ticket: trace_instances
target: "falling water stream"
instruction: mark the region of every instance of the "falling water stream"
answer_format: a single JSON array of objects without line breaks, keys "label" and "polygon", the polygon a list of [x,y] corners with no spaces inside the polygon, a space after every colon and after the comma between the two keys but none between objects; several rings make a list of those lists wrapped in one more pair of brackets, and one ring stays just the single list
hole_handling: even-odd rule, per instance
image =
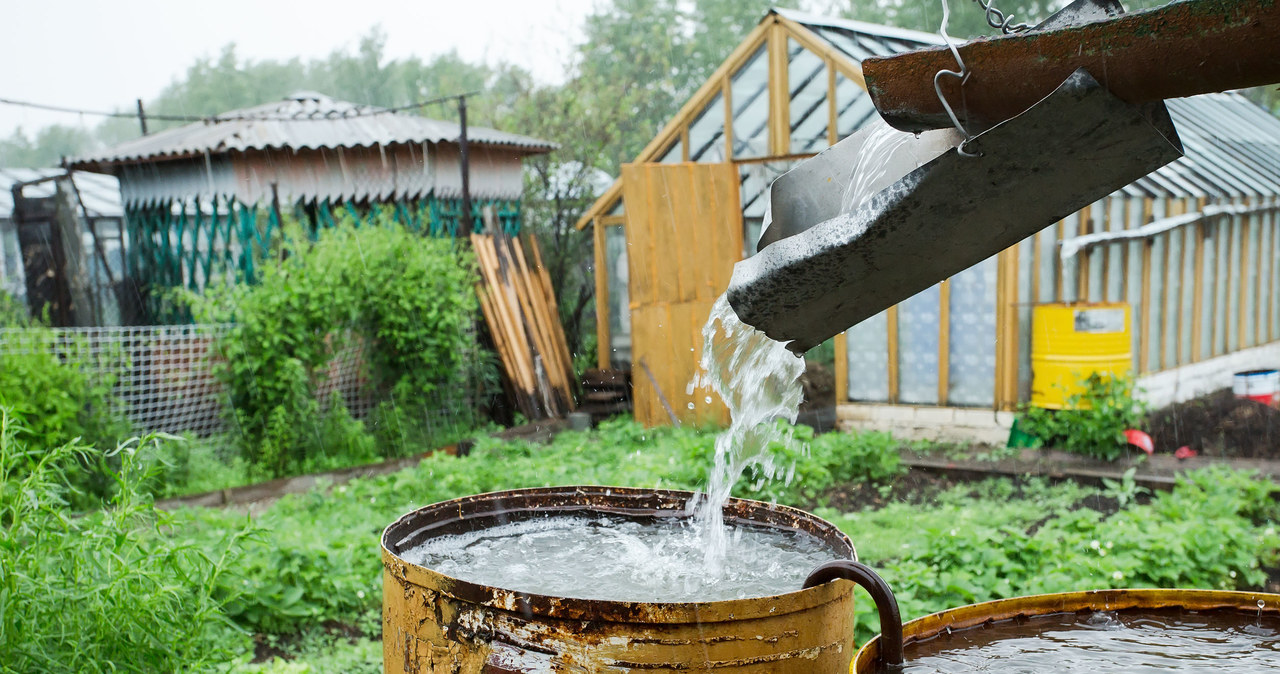
[{"label": "falling water stream", "polygon": [[[803,394],[800,379],[806,364],[781,343],[739,320],[724,295],[715,302],[704,328],[700,370],[688,388],[714,391],[730,410],[731,424],[715,439],[715,452],[705,492],[689,501],[687,515],[642,522],[604,514],[542,517],[500,523],[478,531],[435,538],[403,553],[406,560],[467,581],[546,595],[625,601],[709,601],[774,595],[798,590],[809,571],[836,556],[827,544],[803,532],[725,522],[722,510],[733,489],[748,468],[756,465],[761,480],[792,480],[795,464],[773,449],[780,445],[800,452],[808,448],[795,447],[789,424],[796,421]],[[853,211],[880,188],[887,159],[909,136],[877,120],[842,197],[842,212]]]}]

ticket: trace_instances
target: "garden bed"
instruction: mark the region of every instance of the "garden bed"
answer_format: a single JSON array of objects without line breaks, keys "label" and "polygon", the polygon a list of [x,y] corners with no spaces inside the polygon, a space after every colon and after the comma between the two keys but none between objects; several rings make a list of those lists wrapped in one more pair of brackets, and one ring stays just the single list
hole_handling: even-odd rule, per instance
[{"label": "garden bed", "polygon": [[1204,456],[1271,460],[1280,461],[1280,410],[1249,400],[1236,398],[1231,391],[1225,389],[1212,394],[1157,410],[1149,416],[1148,429],[1158,452],[1171,452],[1180,447],[1187,446]]}]

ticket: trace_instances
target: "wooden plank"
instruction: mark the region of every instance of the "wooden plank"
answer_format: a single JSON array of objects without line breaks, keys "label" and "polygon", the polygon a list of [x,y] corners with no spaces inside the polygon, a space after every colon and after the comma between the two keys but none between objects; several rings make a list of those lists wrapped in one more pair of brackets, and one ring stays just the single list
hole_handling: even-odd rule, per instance
[{"label": "wooden plank", "polygon": [[790,150],[790,94],[789,85],[788,32],[776,23],[769,30],[768,45],[768,99],[769,107],[768,140],[769,154],[775,156],[788,154]]},{"label": "wooden plank", "polygon": [[796,162],[811,158],[817,155],[817,153],[808,152],[806,153],[797,153],[777,155],[770,155],[761,157],[739,158],[734,158],[733,163],[737,165],[762,164],[769,163],[792,162]]},{"label": "wooden plank", "polygon": [[1267,330],[1268,342],[1274,341],[1278,338],[1275,330],[1277,305],[1280,301],[1280,293],[1277,289],[1277,267],[1280,262],[1280,230],[1277,229],[1277,225],[1280,221],[1280,216],[1275,209],[1280,199],[1272,197],[1272,210],[1267,213],[1268,227],[1271,233],[1271,242],[1270,251],[1272,264],[1270,270],[1268,284],[1268,300],[1267,304],[1268,312]]},{"label": "wooden plank", "polygon": [[688,124],[683,124],[680,129],[681,159],[682,162],[690,162],[689,134],[689,128]]},{"label": "wooden plank", "polygon": [[[1203,313],[1204,278],[1206,231],[1204,222],[1197,222],[1194,226],[1194,232],[1195,250],[1193,256],[1193,284],[1191,345],[1192,353],[1191,362],[1199,362],[1202,358],[1203,337],[1202,333]],[[1201,198],[1198,204],[1198,211],[1203,212],[1205,199]]]},{"label": "wooden plank", "polygon": [[848,402],[848,350],[846,333],[842,332],[834,337],[835,355],[835,392],[837,405]]},{"label": "wooden plank", "polygon": [[610,291],[608,283],[608,272],[606,250],[606,230],[597,220],[593,230],[593,240],[595,295],[597,326],[597,365],[601,370],[611,368],[612,347],[611,342]]},{"label": "wooden plank", "polygon": [[1040,302],[1040,276],[1041,254],[1040,250],[1042,243],[1041,237],[1043,236],[1044,229],[1035,233],[1032,237],[1032,260],[1030,284],[1030,302],[1035,303]]},{"label": "wooden plank", "polygon": [[668,302],[689,302],[697,297],[696,276],[699,266],[699,250],[696,244],[698,231],[705,227],[707,213],[694,189],[695,173],[700,173],[696,165],[686,164],[662,172],[666,189],[666,205],[658,207],[665,215],[664,221],[669,225],[665,230],[670,238],[661,242],[657,249],[658,273],[674,281],[674,293],[662,295]]},{"label": "wooden plank", "polygon": [[535,271],[541,283],[544,298],[549,314],[556,319],[552,324],[552,335],[566,367],[566,374],[571,382],[575,376],[572,361],[572,355],[569,350],[563,328],[559,320],[559,310],[553,286],[546,266],[543,262],[539,245],[536,237],[530,235],[528,238],[536,267]]},{"label": "wooden plank", "polygon": [[1140,343],[1138,361],[1139,374],[1147,374],[1148,369],[1150,336],[1151,294],[1151,266],[1153,241],[1148,239],[1143,242],[1143,274],[1141,290]]},{"label": "wooden plank", "polygon": [[[1104,302],[1112,301],[1110,293],[1111,245],[1105,243],[1101,248],[1101,287],[1100,300]],[[1112,209],[1112,202],[1116,201],[1111,197],[1107,197],[1102,200],[1099,231],[1113,232]]]},{"label": "wooden plank", "polygon": [[949,346],[950,328],[949,324],[950,304],[950,279],[945,279],[939,283],[939,319],[937,399],[938,406],[946,406],[948,402],[949,386]]},{"label": "wooden plank", "polygon": [[657,165],[646,165],[647,178],[650,182],[650,221],[652,233],[647,254],[652,270],[655,303],[680,301],[680,270],[684,265],[680,252],[684,247],[678,227],[676,208],[683,212],[687,205],[672,198],[675,187],[682,184],[684,179],[681,175],[687,167],[673,167],[669,170]]},{"label": "wooden plank", "polygon": [[[1090,251],[1082,251],[1076,255],[1077,283],[1076,300],[1080,302],[1089,302],[1089,287],[1090,265],[1091,260]],[[1076,236],[1082,236],[1091,233],[1092,229],[1091,215],[1092,211],[1092,205],[1087,205],[1077,213],[1077,223]]]},{"label": "wooden plank", "polygon": [[[1249,251],[1250,223],[1247,217],[1235,216],[1239,223],[1239,237],[1240,251],[1239,256],[1240,270],[1238,290],[1237,313],[1238,322],[1237,329],[1236,350],[1246,348],[1247,316],[1247,294],[1248,278],[1250,269],[1249,258]],[[1248,205],[1247,197],[1243,204]]]},{"label": "wooden plank", "polygon": [[527,328],[533,334],[539,353],[542,357],[550,382],[562,398],[559,402],[569,411],[573,408],[572,364],[568,362],[568,354],[561,351],[561,347],[554,334],[560,326],[558,316],[551,314],[540,277],[535,277],[524,255],[520,241],[503,236],[503,241],[514,255],[514,279],[519,293],[522,289],[529,309]]},{"label": "wooden plank", "polygon": [[491,331],[496,330],[501,333],[511,356],[511,368],[508,373],[510,379],[517,382],[520,388],[534,396],[536,386],[533,379],[533,370],[527,342],[514,328],[516,323],[512,315],[512,310],[505,295],[499,291],[501,284],[497,276],[497,265],[484,236],[472,233],[471,240],[484,280],[489,291],[488,297],[494,321],[491,325]]},{"label": "wooden plank", "polygon": [[1019,327],[1016,318],[1016,310],[1018,299],[1017,273],[1018,251],[1016,245],[999,254],[1004,259],[1001,268],[1004,282],[998,285],[997,305],[1002,308],[1002,321],[997,321],[1000,331],[998,338],[1003,344],[1003,362],[998,364],[1000,375],[997,394],[1002,409],[1011,409],[1016,406],[1017,400],[1018,340]]},{"label": "wooden plank", "polygon": [[837,93],[837,74],[834,59],[829,57],[824,60],[828,77],[827,86],[827,111],[828,115],[827,134],[828,145],[834,145],[839,141]]},{"label": "wooden plank", "polygon": [[724,104],[724,136],[725,148],[724,153],[725,161],[732,161],[734,156],[733,100],[732,91],[732,82],[727,73],[721,76],[721,93]]},{"label": "wooden plank", "polygon": [[608,226],[621,225],[625,224],[625,214],[621,215],[603,215],[598,217],[597,220],[599,225],[604,225]]},{"label": "wooden plank", "polygon": [[886,310],[888,371],[889,403],[897,403],[899,398],[898,327],[898,305],[893,305]]},{"label": "wooden plank", "polygon": [[698,360],[694,345],[698,342],[695,335],[703,325],[694,323],[693,312],[696,301],[674,303],[668,306],[669,326],[669,338],[667,342],[670,346],[672,356],[666,367],[670,371],[671,389],[667,395],[681,420],[688,423],[696,423],[699,405],[695,401],[695,392],[690,392],[689,385],[696,375]]},{"label": "wooden plank", "polygon": [[1262,308],[1263,304],[1262,285],[1264,266],[1265,262],[1264,257],[1265,230],[1263,226],[1262,216],[1248,216],[1251,221],[1257,218],[1257,251],[1256,270],[1254,274],[1254,324],[1253,345],[1262,344],[1262,334],[1261,329],[1263,314]]},{"label": "wooden plank", "polygon": [[[626,240],[628,271],[629,301],[631,307],[644,306],[652,302],[654,297],[653,282],[648,256],[650,250],[649,239],[652,235],[652,224],[649,217],[651,206],[648,194],[649,189],[643,165],[626,163],[622,168],[622,180],[626,188],[626,198],[628,206],[626,213],[627,223],[624,231]],[[639,377],[634,377],[633,381],[639,381]]]}]

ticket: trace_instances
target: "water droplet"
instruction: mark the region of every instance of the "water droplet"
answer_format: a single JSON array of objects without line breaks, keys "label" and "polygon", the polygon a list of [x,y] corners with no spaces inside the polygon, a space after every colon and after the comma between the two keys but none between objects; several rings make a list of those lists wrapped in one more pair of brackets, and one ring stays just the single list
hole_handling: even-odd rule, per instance
[{"label": "water droplet", "polygon": [[712,397],[710,396],[706,396],[704,397],[704,401],[707,405],[708,404],[712,403]]},{"label": "water droplet", "polygon": [[693,410],[695,409],[695,404],[692,402],[691,402],[687,404],[688,409]]},{"label": "water droplet", "polygon": [[1265,601],[1261,599],[1257,601],[1257,607],[1261,610],[1265,608]]}]

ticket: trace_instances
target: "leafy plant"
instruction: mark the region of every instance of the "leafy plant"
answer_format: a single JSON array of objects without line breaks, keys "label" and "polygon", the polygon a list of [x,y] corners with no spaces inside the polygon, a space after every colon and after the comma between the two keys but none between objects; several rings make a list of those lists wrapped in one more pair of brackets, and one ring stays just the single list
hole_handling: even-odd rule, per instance
[{"label": "leafy plant", "polygon": [[47,448],[27,444],[30,433],[11,410],[0,406],[0,672],[132,672],[189,671],[227,659],[237,641],[238,631],[226,619],[218,593],[223,569],[235,558],[248,531],[241,527],[197,547],[175,541],[164,532],[173,520],[150,504],[141,486],[151,475],[145,456],[157,439],[129,440],[108,454],[117,459],[109,474],[116,487],[107,508],[78,517],[70,512],[74,488],[67,469],[77,459],[92,461],[103,452],[76,443]]},{"label": "leafy plant", "polygon": [[[351,348],[362,353],[375,391],[411,411],[428,401],[468,399],[473,363],[486,361],[467,357],[474,350],[472,330],[477,308],[472,257],[452,240],[421,237],[399,225],[385,212],[358,227],[348,216],[333,229],[322,232],[313,244],[296,225],[287,229],[277,264],[267,266],[258,283],[226,286],[212,290],[204,297],[187,297],[201,319],[235,322],[228,335],[219,342],[216,372],[229,390],[241,452],[253,470],[272,477],[342,463],[370,460],[380,454],[409,453],[402,443],[380,443],[335,399],[322,407],[315,390],[328,375],[329,363],[340,349]],[[403,424],[379,414],[371,422],[403,430]]]},{"label": "leafy plant", "polygon": [[1134,397],[1134,380],[1130,377],[1094,373],[1080,380],[1084,390],[1067,397],[1064,410],[1052,410],[1029,406],[1023,408],[1022,430],[1039,438],[1048,446],[1059,446],[1068,451],[1106,460],[1115,460],[1123,454],[1126,447],[1125,430],[1139,427],[1146,419],[1147,405]]}]

